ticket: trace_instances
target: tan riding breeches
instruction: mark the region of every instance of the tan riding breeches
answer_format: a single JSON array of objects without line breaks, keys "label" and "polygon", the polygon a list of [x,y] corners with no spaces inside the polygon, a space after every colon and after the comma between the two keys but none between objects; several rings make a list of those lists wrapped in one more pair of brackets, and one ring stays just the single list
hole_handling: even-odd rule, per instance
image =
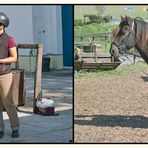
[{"label": "tan riding breeches", "polygon": [[0,131],[3,131],[4,129],[3,112],[2,114],[3,108],[3,104],[9,117],[12,130],[18,130],[19,128],[19,121],[15,105],[14,104],[12,98],[12,88],[13,82],[12,73],[8,73],[10,74],[0,75],[0,96],[1,94],[0,101]]}]

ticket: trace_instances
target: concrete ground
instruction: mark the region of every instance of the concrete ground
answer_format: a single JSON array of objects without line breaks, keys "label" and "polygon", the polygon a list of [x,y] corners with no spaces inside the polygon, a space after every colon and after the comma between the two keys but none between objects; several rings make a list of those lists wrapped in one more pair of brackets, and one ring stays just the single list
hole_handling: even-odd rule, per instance
[{"label": "concrete ground", "polygon": [[33,89],[34,81],[33,83],[34,76],[33,74],[27,73],[25,74],[26,80],[26,94],[25,105],[18,108],[18,113],[20,121],[20,137],[18,138],[11,138],[11,130],[9,120],[7,115],[5,111],[3,114],[4,115],[5,129],[5,134],[3,138],[4,139],[0,139],[0,143],[70,143],[73,138],[73,102],[72,98],[73,90],[72,70],[59,70],[57,71],[43,72],[42,77],[42,86],[43,96],[54,99],[55,113],[59,115],[53,116],[45,116],[34,114],[33,111],[32,107],[33,103]]},{"label": "concrete ground", "polygon": [[[128,55],[126,56],[121,56],[119,59],[121,63],[117,68],[123,68],[125,66],[130,65],[134,63],[134,59],[133,55]],[[143,61],[144,60],[140,57],[136,57],[135,62],[135,63],[139,61]]]}]

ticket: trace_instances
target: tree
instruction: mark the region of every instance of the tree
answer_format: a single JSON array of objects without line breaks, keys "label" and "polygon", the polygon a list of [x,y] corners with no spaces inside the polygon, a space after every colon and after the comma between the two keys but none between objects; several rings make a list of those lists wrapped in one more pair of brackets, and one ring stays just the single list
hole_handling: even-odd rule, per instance
[{"label": "tree", "polygon": [[96,9],[98,13],[98,16],[102,17],[101,18],[101,22],[103,22],[104,13],[105,7],[106,6],[103,5],[99,6],[95,6]]}]

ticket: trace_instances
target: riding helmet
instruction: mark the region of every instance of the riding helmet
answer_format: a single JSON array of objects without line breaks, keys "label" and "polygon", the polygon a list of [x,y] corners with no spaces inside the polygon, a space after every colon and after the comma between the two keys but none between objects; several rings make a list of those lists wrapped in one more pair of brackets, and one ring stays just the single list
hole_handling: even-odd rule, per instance
[{"label": "riding helmet", "polygon": [[9,23],[9,19],[4,13],[0,12],[0,23],[4,25],[6,27],[8,27]]}]

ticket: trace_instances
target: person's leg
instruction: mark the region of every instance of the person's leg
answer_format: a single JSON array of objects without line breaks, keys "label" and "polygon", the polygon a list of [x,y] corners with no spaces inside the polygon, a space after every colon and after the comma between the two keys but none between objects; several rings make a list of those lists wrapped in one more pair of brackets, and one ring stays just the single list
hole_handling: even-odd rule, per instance
[{"label": "person's leg", "polygon": [[4,131],[4,127],[3,116],[3,106],[2,101],[0,96],[0,131]]},{"label": "person's leg", "polygon": [[3,114],[3,106],[2,101],[0,96],[0,138],[3,138],[4,134],[4,127]]},{"label": "person's leg", "polygon": [[19,130],[19,121],[15,105],[14,105],[12,97],[12,90],[13,82],[12,73],[8,74],[0,76],[0,89],[2,101],[5,108],[9,117],[11,125],[12,130],[14,131]]}]

